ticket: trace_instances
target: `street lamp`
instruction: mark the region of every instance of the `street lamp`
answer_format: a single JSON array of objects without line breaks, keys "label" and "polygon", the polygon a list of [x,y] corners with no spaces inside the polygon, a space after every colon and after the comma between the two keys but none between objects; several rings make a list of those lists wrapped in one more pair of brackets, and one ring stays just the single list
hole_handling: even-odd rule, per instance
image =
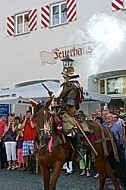
[{"label": "street lamp", "polygon": [[63,70],[68,67],[70,66],[74,66],[73,65],[74,60],[68,57],[66,57],[62,59],[61,60],[63,64]]}]

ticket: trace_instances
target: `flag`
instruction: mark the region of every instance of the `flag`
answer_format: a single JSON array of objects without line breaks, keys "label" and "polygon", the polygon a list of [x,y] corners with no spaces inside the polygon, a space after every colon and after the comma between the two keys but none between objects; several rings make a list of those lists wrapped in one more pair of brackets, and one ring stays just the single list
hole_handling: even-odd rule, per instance
[{"label": "flag", "polygon": [[41,51],[40,54],[41,63],[42,65],[46,63],[51,64],[56,64],[57,60],[55,59],[54,58],[52,53],[45,51]]}]

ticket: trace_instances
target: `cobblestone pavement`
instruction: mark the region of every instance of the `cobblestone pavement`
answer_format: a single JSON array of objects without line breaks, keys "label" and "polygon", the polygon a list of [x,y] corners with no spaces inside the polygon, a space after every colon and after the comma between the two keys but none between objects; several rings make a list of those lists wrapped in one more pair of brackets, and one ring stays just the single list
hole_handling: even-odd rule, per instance
[{"label": "cobblestone pavement", "polygon": [[[43,180],[41,176],[40,171],[37,175],[36,173],[30,174],[29,172],[17,171],[6,171],[6,169],[1,169],[0,172],[0,189],[5,190],[43,190]],[[98,190],[98,178],[94,178],[94,174],[92,171],[91,176],[92,177],[80,176],[80,172],[78,168],[75,168],[73,174],[66,176],[63,171],[57,183],[57,190]],[[112,184],[111,182],[107,180],[105,188],[105,190],[110,190],[114,189]]]}]

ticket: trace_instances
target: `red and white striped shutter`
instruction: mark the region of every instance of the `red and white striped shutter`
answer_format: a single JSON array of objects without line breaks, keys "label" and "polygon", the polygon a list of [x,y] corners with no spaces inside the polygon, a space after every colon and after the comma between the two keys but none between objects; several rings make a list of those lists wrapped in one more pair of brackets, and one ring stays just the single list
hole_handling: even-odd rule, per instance
[{"label": "red and white striped shutter", "polygon": [[14,15],[10,15],[12,16],[7,17],[7,36],[11,36],[14,35]]},{"label": "red and white striped shutter", "polygon": [[32,9],[34,10],[30,10],[29,13],[29,24],[28,22],[29,31],[33,31],[37,29],[37,9]]},{"label": "red and white striped shutter", "polygon": [[51,6],[47,5],[43,7],[41,7],[41,27],[44,28],[49,27],[50,23],[50,7]]},{"label": "red and white striped shutter", "polygon": [[77,19],[76,6],[76,0],[67,0],[67,21],[70,22],[71,22]]},{"label": "red and white striped shutter", "polygon": [[111,4],[112,8],[112,11],[114,11],[118,10],[123,9],[124,4],[123,6],[123,0],[112,0]]}]

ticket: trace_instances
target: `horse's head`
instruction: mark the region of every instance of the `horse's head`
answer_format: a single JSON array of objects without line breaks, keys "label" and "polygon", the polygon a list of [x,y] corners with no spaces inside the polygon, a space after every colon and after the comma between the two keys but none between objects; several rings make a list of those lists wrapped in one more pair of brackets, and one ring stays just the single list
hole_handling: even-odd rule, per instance
[{"label": "horse's head", "polygon": [[36,131],[37,131],[37,135],[39,138],[40,139],[48,135],[49,136],[52,131],[53,117],[53,113],[49,108],[53,100],[53,98],[50,99],[46,102],[40,102],[38,103],[30,99],[29,100],[30,104],[34,107],[35,111],[35,116],[37,124]]}]

